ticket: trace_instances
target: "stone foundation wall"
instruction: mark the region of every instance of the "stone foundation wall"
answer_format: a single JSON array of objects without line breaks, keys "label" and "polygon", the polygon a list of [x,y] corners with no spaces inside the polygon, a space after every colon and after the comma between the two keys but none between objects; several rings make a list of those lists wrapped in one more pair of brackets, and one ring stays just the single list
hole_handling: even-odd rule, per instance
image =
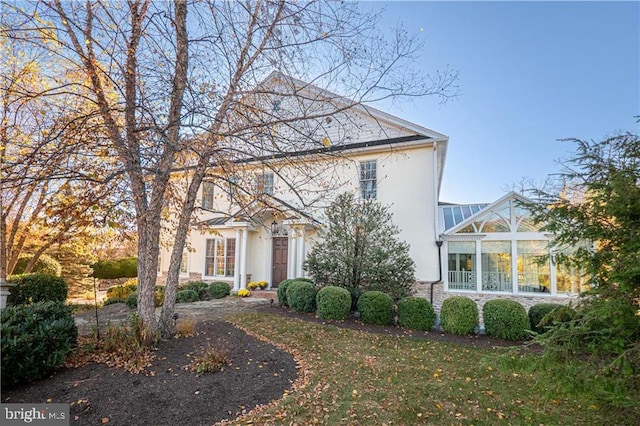
[{"label": "stone foundation wall", "polygon": [[[567,304],[573,301],[577,300],[578,295],[566,296],[553,296],[511,295],[484,293],[454,291],[444,292],[444,283],[433,284],[433,299],[432,303],[437,315],[439,316],[442,304],[445,299],[452,296],[462,296],[470,298],[477,304],[479,313],[479,321],[481,326],[484,326],[482,315],[482,308],[487,301],[495,299],[506,299],[513,300],[523,305],[528,312],[529,308],[535,304],[544,303],[550,303]],[[424,282],[418,282],[416,288],[416,295],[431,300],[431,284]]]}]

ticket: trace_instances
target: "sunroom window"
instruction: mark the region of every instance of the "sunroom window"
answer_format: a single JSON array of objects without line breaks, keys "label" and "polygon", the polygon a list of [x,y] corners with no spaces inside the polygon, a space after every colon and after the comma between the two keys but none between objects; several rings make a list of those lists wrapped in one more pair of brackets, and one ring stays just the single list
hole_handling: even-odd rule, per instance
[{"label": "sunroom window", "polygon": [[511,245],[510,241],[484,241],[481,243],[482,273],[482,291],[512,292],[511,254]]},{"label": "sunroom window", "polygon": [[544,292],[549,293],[551,289],[549,260],[546,241],[517,241],[517,255],[518,283],[520,292]]},{"label": "sunroom window", "polygon": [[448,260],[449,288],[459,290],[475,290],[476,286],[476,262],[475,241],[452,241],[448,243]]}]

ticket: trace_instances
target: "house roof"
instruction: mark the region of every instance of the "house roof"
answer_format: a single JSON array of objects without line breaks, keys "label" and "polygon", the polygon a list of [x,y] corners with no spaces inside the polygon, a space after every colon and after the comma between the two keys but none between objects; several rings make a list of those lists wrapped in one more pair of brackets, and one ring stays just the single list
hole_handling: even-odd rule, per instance
[{"label": "house roof", "polygon": [[[512,191],[490,204],[485,204],[485,207],[449,228],[440,227],[444,235],[454,234],[468,225],[476,221],[481,216],[488,212],[496,210],[510,200],[514,199],[526,204],[533,203],[533,201],[516,192]],[[451,207],[449,206],[443,206],[440,208]],[[482,204],[478,204],[479,207]]]}]

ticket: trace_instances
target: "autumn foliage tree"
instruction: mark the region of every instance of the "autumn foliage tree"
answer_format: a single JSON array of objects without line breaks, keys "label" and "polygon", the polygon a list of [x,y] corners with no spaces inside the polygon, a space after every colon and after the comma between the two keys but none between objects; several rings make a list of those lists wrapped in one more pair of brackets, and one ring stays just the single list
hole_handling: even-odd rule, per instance
[{"label": "autumn foliage tree", "polygon": [[[426,76],[411,66],[421,43],[401,28],[384,38],[378,28],[378,16],[356,3],[267,1],[220,2],[209,0],[196,2],[135,0],[117,4],[100,0],[83,3],[58,1],[33,3],[24,11],[12,9],[21,19],[19,36],[36,43],[45,38],[54,42],[54,55],[82,74],[83,82],[71,85],[99,120],[107,147],[125,176],[138,235],[138,310],[149,337],[170,333],[181,258],[190,225],[196,211],[196,196],[202,182],[214,168],[242,193],[250,193],[244,182],[230,179],[243,171],[241,164],[304,148],[325,146],[317,136],[325,117],[356,107],[365,115],[364,103],[405,95],[416,96],[434,95],[444,99],[455,94],[455,74],[447,71]],[[154,299],[162,223],[172,224],[166,231],[172,251],[166,284],[166,295],[159,324],[155,317]],[[261,84],[275,70],[282,76],[277,85],[268,86]],[[305,81],[328,91],[308,91]],[[289,182],[291,189],[298,190],[304,183]],[[275,100],[282,100],[283,109],[274,108]],[[310,181],[315,174],[307,170],[306,176]]]}]

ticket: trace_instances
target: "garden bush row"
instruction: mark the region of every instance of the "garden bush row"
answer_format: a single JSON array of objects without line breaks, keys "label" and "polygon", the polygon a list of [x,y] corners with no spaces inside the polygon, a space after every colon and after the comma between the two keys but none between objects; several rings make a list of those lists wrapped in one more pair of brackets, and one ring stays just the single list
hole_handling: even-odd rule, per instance
[{"label": "garden bush row", "polygon": [[[195,281],[186,283],[178,287],[176,295],[176,303],[186,303],[204,300],[219,299],[230,295],[230,286],[224,282],[214,282],[210,284],[202,281]],[[132,279],[121,285],[110,287],[107,291],[107,297],[103,305],[117,303],[126,303],[129,307],[134,308],[137,306],[137,279]],[[155,303],[156,307],[161,306],[164,300],[164,286],[157,286],[155,294]]]},{"label": "garden bush row", "polygon": [[[531,335],[531,331],[542,334],[550,326],[570,320],[574,311],[569,307],[557,304],[543,303],[532,306],[528,313],[520,303],[506,299],[496,299],[485,302],[482,311],[486,334],[503,339],[516,341],[525,339]],[[315,312],[321,318],[329,320],[343,320],[347,318],[352,304],[350,292],[341,287],[329,286],[317,290],[314,284],[308,279],[288,279],[280,283],[277,292],[279,304],[301,312]],[[443,302],[440,315],[440,326],[446,332],[459,335],[471,334],[477,331],[479,323],[479,312],[477,304],[471,298],[460,296],[451,296]],[[397,322],[401,327],[427,331],[432,329],[436,321],[436,315],[432,305],[426,299],[418,297],[406,297],[397,302]],[[365,323],[383,325],[391,324],[394,316],[394,302],[388,294],[378,291],[367,291],[358,298],[356,305],[361,321]]]}]

